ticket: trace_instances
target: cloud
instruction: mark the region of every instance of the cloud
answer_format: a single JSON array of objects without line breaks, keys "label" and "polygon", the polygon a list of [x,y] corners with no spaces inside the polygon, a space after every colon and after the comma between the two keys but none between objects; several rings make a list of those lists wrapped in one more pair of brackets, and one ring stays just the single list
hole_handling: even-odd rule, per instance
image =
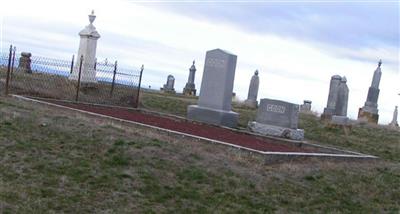
[{"label": "cloud", "polygon": [[151,4],[152,6],[172,11],[179,14],[195,19],[211,20],[214,22],[221,22],[238,27],[247,31],[251,31],[255,33],[267,33],[281,36],[314,41],[326,42],[337,45],[343,45],[355,47],[363,47],[371,45],[379,45],[384,44],[395,45],[399,44],[398,32],[399,26],[399,6],[398,2],[347,2],[343,1],[329,2],[256,2],[232,2],[220,3],[216,2],[172,3],[163,3]]}]

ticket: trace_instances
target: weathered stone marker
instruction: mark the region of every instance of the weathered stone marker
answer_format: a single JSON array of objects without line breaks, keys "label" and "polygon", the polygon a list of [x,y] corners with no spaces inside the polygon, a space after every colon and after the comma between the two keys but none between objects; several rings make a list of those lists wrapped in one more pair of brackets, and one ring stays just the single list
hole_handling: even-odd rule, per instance
[{"label": "weathered stone marker", "polygon": [[195,96],[196,95],[195,82],[194,84],[196,68],[195,65],[195,61],[193,61],[193,63],[191,67],[189,69],[189,74],[188,81],[185,86],[183,90],[183,94],[186,95],[191,95]]},{"label": "weathered stone marker", "polygon": [[378,122],[379,117],[378,110],[378,103],[377,105],[380,89],[379,91],[379,86],[382,73],[381,70],[381,66],[382,62],[381,59],[378,63],[378,66],[374,73],[371,85],[369,88],[368,92],[367,99],[363,107],[359,109],[358,116],[358,120],[377,124]]},{"label": "weathered stone marker", "polygon": [[348,99],[349,93],[349,89],[347,85],[347,81],[346,77],[342,77],[341,81],[338,88],[338,92],[336,104],[336,111],[335,115],[341,116],[345,116],[347,115]]},{"label": "weathered stone marker", "polygon": [[304,100],[302,105],[300,107],[300,111],[304,113],[309,113],[311,111],[311,107],[312,101],[308,100]]},{"label": "weathered stone marker", "polygon": [[347,81],[346,77],[340,77],[339,75],[335,75],[331,77],[331,81],[328,99],[327,106],[324,110],[323,114],[322,114],[320,119],[325,120],[337,125],[347,125],[349,120],[347,116],[348,99],[349,93],[349,89],[347,85]]},{"label": "weathered stone marker", "polygon": [[174,76],[170,75],[168,75],[166,85],[165,83],[161,89],[163,91],[167,93],[175,93],[174,84],[175,80]]},{"label": "weathered stone marker", "polygon": [[257,69],[251,79],[249,87],[248,96],[244,103],[245,103],[245,105],[252,108],[256,108],[258,104],[257,99],[259,87],[259,80],[258,71]]},{"label": "weathered stone marker", "polygon": [[215,49],[213,50],[207,51],[199,98],[198,105],[192,105],[188,106],[188,113],[187,115],[189,119],[200,121],[208,123],[230,127],[237,127],[238,113],[231,111],[232,94],[236,67],[237,56],[220,49]]},{"label": "weathered stone marker", "polygon": [[28,52],[22,52],[21,55],[20,59],[19,57],[19,62],[18,69],[23,72],[30,73],[32,73],[31,66],[31,61],[30,56],[31,58],[32,54]]},{"label": "weathered stone marker", "polygon": [[399,127],[398,120],[397,122],[398,114],[398,106],[395,106],[395,109],[393,113],[393,117],[391,123],[390,122],[389,126],[398,127]]},{"label": "weathered stone marker", "polygon": [[248,127],[251,131],[265,135],[269,135],[274,136],[296,140],[300,140],[304,139],[304,130],[298,128],[298,121],[299,105],[286,102],[278,100],[269,99],[265,98],[266,99],[261,99],[259,107],[257,111],[256,121],[249,122]]},{"label": "weathered stone marker", "polygon": [[338,75],[335,75],[331,77],[327,105],[326,109],[325,107],[322,116],[321,114],[321,119],[323,119],[330,120],[334,114],[336,109],[336,103],[338,94],[338,90],[342,77]]},{"label": "weathered stone marker", "polygon": [[89,16],[89,20],[90,24],[85,27],[84,29],[79,32],[80,39],[80,43],[77,58],[78,59],[74,66],[73,71],[68,79],[74,80],[78,80],[79,72],[80,61],[80,57],[83,56],[83,62],[81,72],[81,83],[96,83],[97,81],[96,76],[96,72],[94,68],[95,67],[96,55],[97,41],[100,37],[100,35],[97,31],[93,24],[96,17],[94,14],[94,10]]}]

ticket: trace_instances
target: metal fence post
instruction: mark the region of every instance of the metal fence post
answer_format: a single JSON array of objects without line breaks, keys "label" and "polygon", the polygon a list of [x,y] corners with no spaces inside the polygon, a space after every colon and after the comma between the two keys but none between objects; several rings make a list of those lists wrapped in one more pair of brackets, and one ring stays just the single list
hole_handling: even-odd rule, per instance
[{"label": "metal fence post", "polygon": [[115,79],[117,71],[117,61],[115,61],[113,75],[112,85],[111,87],[110,96],[114,95],[113,94],[114,89],[115,85]]},{"label": "metal fence post", "polygon": [[9,86],[10,76],[11,68],[12,52],[12,45],[10,45],[9,54],[8,62],[7,73],[6,81],[5,90],[5,95],[8,95],[9,93]]},{"label": "metal fence post", "polygon": [[14,67],[15,57],[16,52],[16,48],[14,45],[13,50],[12,62],[11,69],[11,77],[13,74]]},{"label": "metal fence post", "polygon": [[144,64],[143,66],[142,64],[139,78],[139,82],[136,96],[136,100],[134,106],[136,108],[138,108],[139,104],[139,96],[141,87],[141,83],[143,71],[144,69]]},{"label": "metal fence post", "polygon": [[80,60],[79,70],[78,77],[77,89],[76,92],[75,101],[78,102],[79,95],[80,85],[81,77],[81,73],[83,61],[83,55],[81,55]]},{"label": "metal fence post", "polygon": [[70,73],[71,75],[73,71],[74,61],[74,56],[73,54],[70,68]]}]

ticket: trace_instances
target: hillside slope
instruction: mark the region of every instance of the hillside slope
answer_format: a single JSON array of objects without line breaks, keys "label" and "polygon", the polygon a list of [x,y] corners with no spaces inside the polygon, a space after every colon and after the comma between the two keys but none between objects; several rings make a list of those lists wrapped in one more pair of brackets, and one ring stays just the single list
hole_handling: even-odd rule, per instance
[{"label": "hillside slope", "polygon": [[[147,130],[137,130],[127,127],[118,127],[107,125],[54,108],[46,107],[9,98],[0,97],[0,212],[6,213],[87,212],[109,212],[122,213],[143,212],[158,213],[174,211],[180,213],[195,212],[199,213],[210,212],[249,212],[262,213],[274,211],[287,212],[364,212],[373,213],[390,212],[397,213],[400,209],[399,199],[400,195],[400,174],[398,132],[384,130],[386,139],[378,143],[367,142],[363,144],[350,137],[342,147],[347,148],[358,148],[360,152],[368,152],[384,157],[376,161],[347,161],[308,159],[277,162],[266,161],[265,157],[223,146],[190,141],[186,139],[163,135]],[[340,130],[331,130],[325,131],[313,117],[302,118],[303,127],[308,127],[310,133],[307,137],[317,140],[321,137],[328,138],[327,144],[340,144],[331,139],[341,138]],[[360,127],[360,131],[365,129],[368,135],[377,136],[381,130]],[[339,134],[331,136],[330,132]]]}]

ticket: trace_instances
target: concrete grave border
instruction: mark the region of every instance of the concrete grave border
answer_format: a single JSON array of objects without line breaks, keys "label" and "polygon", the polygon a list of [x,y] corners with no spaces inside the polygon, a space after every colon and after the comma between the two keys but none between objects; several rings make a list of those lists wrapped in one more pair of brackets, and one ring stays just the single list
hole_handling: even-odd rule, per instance
[{"label": "concrete grave border", "polygon": [[[11,95],[11,96],[20,100],[26,101],[48,106],[55,107],[74,112],[77,112],[83,115],[90,116],[99,117],[111,121],[112,123],[116,121],[123,125],[128,124],[152,129],[174,135],[182,137],[186,137],[206,142],[211,143],[219,144],[235,148],[240,150],[244,150],[255,153],[268,156],[285,157],[306,157],[329,158],[340,159],[344,158],[349,159],[378,159],[378,156],[369,155],[351,151],[339,149],[327,146],[324,146],[306,142],[290,141],[296,144],[299,143],[303,145],[325,149],[333,153],[313,153],[291,152],[274,152],[262,151],[249,148],[237,145],[216,140],[194,135],[185,133],[162,128],[137,122],[113,117],[109,116],[73,108],[44,101],[26,97],[18,95]],[[250,133],[243,131],[238,131],[244,133],[251,134]],[[261,137],[265,136],[256,135],[254,136]],[[138,110],[132,108],[124,108],[129,109]],[[283,140],[278,138],[271,138],[274,139]],[[106,105],[97,105],[98,106],[108,106]],[[157,114],[162,115],[158,111]],[[342,154],[338,154],[339,151]]]}]

